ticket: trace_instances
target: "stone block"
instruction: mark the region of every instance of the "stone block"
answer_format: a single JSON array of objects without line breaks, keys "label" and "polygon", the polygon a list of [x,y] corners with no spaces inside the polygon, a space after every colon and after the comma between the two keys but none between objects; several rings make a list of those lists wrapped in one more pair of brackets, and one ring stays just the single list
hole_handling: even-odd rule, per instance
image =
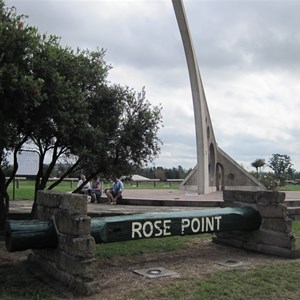
[{"label": "stone block", "polygon": [[73,215],[86,215],[87,213],[87,206],[86,197],[85,195],[69,193],[65,193],[64,195],[63,193],[63,199],[60,203],[60,204],[59,208],[63,210],[68,210],[69,214]]},{"label": "stone block", "polygon": [[82,259],[69,255],[67,253],[60,251],[58,251],[58,255],[56,257],[56,261],[55,263],[58,268],[63,271],[72,274],[72,275],[81,276],[85,277],[92,273],[96,260],[92,258],[88,258]]},{"label": "stone block", "polygon": [[257,201],[257,193],[259,192],[236,190],[226,190],[223,192],[223,196],[224,202],[233,202],[252,203],[256,203]]},{"label": "stone block", "polygon": [[71,214],[87,214],[87,208],[86,197],[85,195],[69,193],[64,193],[53,191],[38,191],[37,205],[41,205],[47,207],[54,208],[67,209],[70,213]]},{"label": "stone block", "polygon": [[41,268],[48,274],[63,284],[69,287],[73,294],[77,296],[88,296],[99,292],[99,283],[93,280],[92,274],[87,274],[83,277],[78,276],[70,274],[61,270],[57,268],[55,264],[38,256],[37,256],[32,253],[28,257],[28,262],[38,266]]},{"label": "stone block", "polygon": [[286,218],[288,215],[288,211],[286,205],[282,204],[280,204],[275,206],[273,205],[257,205],[257,209],[259,212],[262,218],[280,218],[278,217]]},{"label": "stone block", "polygon": [[227,231],[225,232],[217,232],[215,233],[216,237],[224,239],[233,240],[237,240],[242,241],[240,242],[247,241],[249,238],[249,232],[241,231]]},{"label": "stone block", "polygon": [[57,249],[53,249],[47,248],[45,249],[32,249],[33,253],[37,254],[36,255],[45,259],[52,262],[55,262],[56,255]]},{"label": "stone block", "polygon": [[62,197],[63,193],[55,191],[43,190],[37,192],[37,204],[40,205],[47,207],[51,207],[55,208],[59,207]]},{"label": "stone block", "polygon": [[74,235],[86,235],[90,234],[90,229],[91,219],[89,216],[85,215],[69,215],[68,211],[62,211],[62,210],[57,214],[55,216],[55,220],[57,228],[60,233]]},{"label": "stone block", "polygon": [[96,250],[96,246],[95,241],[93,237],[89,235],[81,237],[74,237],[67,235],[61,235],[59,239],[59,249],[65,252],[69,255],[77,257],[88,258],[92,258],[95,256]]},{"label": "stone block", "polygon": [[276,246],[272,245],[256,244],[257,243],[246,242],[248,243],[244,243],[243,247],[248,250],[256,252],[263,253],[268,255],[272,255],[277,256],[289,258],[294,258],[295,256],[293,252],[293,250]]},{"label": "stone block", "polygon": [[55,215],[58,210],[58,208],[49,207],[41,206],[43,205],[38,205],[37,208],[37,214],[36,212],[37,219],[42,220],[48,220],[50,218],[54,215]]},{"label": "stone block", "polygon": [[272,191],[262,191],[257,193],[257,204],[260,205],[265,205],[269,206],[270,205],[283,204],[285,199],[285,194],[284,192]]},{"label": "stone block", "polygon": [[225,190],[223,193],[223,198],[225,202],[231,202],[252,203],[256,203],[260,205],[273,205],[280,204],[284,203],[285,198],[285,194],[284,192],[272,191],[253,191],[233,190]]},{"label": "stone block", "polygon": [[282,232],[289,233],[292,231],[292,220],[288,218],[263,218],[262,224],[262,228],[269,230],[278,231]]},{"label": "stone block", "polygon": [[47,208],[41,205],[37,205],[36,215],[37,219],[41,220],[45,220],[49,219],[48,211]]},{"label": "stone block", "polygon": [[262,229],[258,231],[254,231],[250,233],[248,241],[251,243],[269,245],[275,246],[281,248],[293,249],[295,244],[295,237],[291,234],[277,231],[273,231],[264,229]]}]

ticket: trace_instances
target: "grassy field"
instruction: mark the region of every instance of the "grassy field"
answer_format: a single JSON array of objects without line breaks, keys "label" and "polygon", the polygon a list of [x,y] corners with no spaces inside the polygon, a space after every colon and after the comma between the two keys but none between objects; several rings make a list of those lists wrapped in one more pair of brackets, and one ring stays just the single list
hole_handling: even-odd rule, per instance
[{"label": "grassy field", "polygon": [[300,274],[300,261],[293,263],[282,263],[246,271],[239,270],[221,271],[214,274],[208,279],[204,280],[194,280],[190,278],[183,278],[179,284],[166,285],[163,289],[152,289],[147,287],[138,293],[135,299],[182,299],[187,300],[191,299],[207,300],[205,299],[216,300],[233,300],[284,299],[296,300],[300,298],[299,278]]},{"label": "grassy field", "polygon": [[[18,187],[16,184],[15,191],[15,195],[14,200],[32,200],[34,196],[34,181],[30,180],[26,180],[24,181],[19,181]],[[125,189],[178,189],[180,183],[176,182],[169,183],[171,182],[146,182],[142,183],[139,183],[138,186],[135,184],[125,183],[124,186]],[[54,190],[64,192],[70,192],[74,190],[77,186],[77,181],[71,182],[66,182],[66,181],[61,183],[61,184],[54,188]],[[300,185],[288,185],[280,189],[287,191],[300,191]],[[8,190],[10,199],[13,199],[13,184],[10,184]],[[107,188],[111,186],[111,183],[103,183],[103,188]]]},{"label": "grassy field", "polygon": [[293,221],[292,224],[292,231],[296,239],[296,248],[300,249],[300,221]]},{"label": "grassy field", "polygon": [[[33,180],[21,180],[17,187],[17,183],[15,186],[15,195],[14,200],[32,200],[34,197],[34,184],[35,184]],[[135,184],[125,183],[124,186],[125,190],[128,189],[178,189],[180,183],[172,182],[173,183],[165,182],[155,182],[155,184],[152,182],[139,183],[138,186]],[[74,190],[77,186],[77,182],[68,182],[66,180],[53,189],[56,191],[65,192],[70,192]],[[13,184],[10,184],[8,191],[11,200],[13,198]],[[111,185],[111,183],[106,183],[102,183],[104,188],[109,188]]]},{"label": "grassy field", "polygon": [[[214,299],[218,300],[251,299],[287,299],[296,300],[300,299],[300,287],[299,283],[300,273],[300,260],[288,260],[261,267],[257,267],[249,269],[230,269],[218,271],[205,279],[195,279],[192,277],[183,277],[179,280],[167,282],[159,288],[153,288],[151,284],[144,285],[142,289],[134,289],[132,300],[147,299],[179,299],[183,300],[194,299]],[[171,237],[160,239],[150,239],[97,245],[96,259],[101,263],[109,263],[111,259],[121,257],[125,259],[133,260],[137,255],[141,255],[145,258],[149,255],[155,256],[159,253],[169,253],[171,256],[173,251],[185,251],[186,248],[194,244],[196,240],[210,238],[208,234],[203,235],[176,237]],[[34,278],[26,275],[20,264],[14,265],[7,264],[6,270],[1,267],[2,273],[6,276],[0,276],[0,299],[8,300],[27,299],[62,299],[50,288]],[[300,220],[294,229],[299,237],[300,235]]]},{"label": "grassy field", "polygon": [[298,185],[287,185],[283,187],[282,187],[278,190],[287,191],[300,191],[300,184],[296,184]]},{"label": "grassy field", "polygon": [[[273,264],[261,268],[257,267],[250,270],[234,269],[215,273],[204,280],[195,279],[191,277],[187,278],[183,277],[178,281],[172,281],[163,285],[160,289],[147,285],[143,286],[142,290],[136,289],[133,299],[179,299],[183,300],[194,299],[217,299],[215,300],[250,299],[300,299],[300,288],[299,284],[300,270],[300,260],[286,260],[288,261]],[[104,263],[116,257],[124,257],[128,258],[140,255],[146,256],[164,252],[171,253],[180,250],[184,251],[198,239],[210,239],[210,233],[203,235],[176,237],[172,237],[161,239],[152,239],[105,244],[97,245],[97,251],[96,258]],[[300,221],[293,222],[293,231],[296,236],[300,238]]]}]

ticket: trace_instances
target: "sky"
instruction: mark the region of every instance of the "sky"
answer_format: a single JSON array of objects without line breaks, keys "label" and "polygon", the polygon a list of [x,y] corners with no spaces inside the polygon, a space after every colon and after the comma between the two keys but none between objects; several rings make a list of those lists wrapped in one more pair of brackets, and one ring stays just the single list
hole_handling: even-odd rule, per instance
[{"label": "sky", "polygon": [[[300,171],[300,124],[299,120],[300,106],[300,20],[299,16],[300,1],[242,0],[229,1],[225,0],[187,0],[183,1],[199,66],[217,145],[248,171],[256,171],[250,164],[257,159],[265,159],[266,164],[274,153],[290,155],[295,170]],[[154,105],[162,105],[163,127],[159,132],[159,137],[163,143],[160,156],[150,166],[193,168],[196,164],[196,143],[193,104],[187,66],[182,43],[171,0],[75,0],[5,0],[6,6],[15,6],[18,14],[28,15],[27,23],[38,28],[41,33],[52,34],[61,37],[61,44],[75,48],[94,50],[102,48],[106,50],[105,61],[112,66],[108,78],[109,82],[131,87],[139,93],[145,86],[147,100]]]}]

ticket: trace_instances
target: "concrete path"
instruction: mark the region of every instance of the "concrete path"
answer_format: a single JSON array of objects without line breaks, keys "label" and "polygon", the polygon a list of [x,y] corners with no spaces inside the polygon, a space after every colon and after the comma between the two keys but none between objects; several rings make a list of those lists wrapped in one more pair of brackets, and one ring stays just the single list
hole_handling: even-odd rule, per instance
[{"label": "concrete path", "polygon": [[[88,212],[92,215],[113,215],[118,214],[139,213],[153,211],[153,212],[168,211],[174,211],[198,209],[203,209],[219,207],[219,203],[223,201],[223,192],[216,192],[204,195],[199,195],[195,192],[179,190],[153,189],[129,189],[124,192],[124,199],[132,205],[119,205],[97,204],[88,203]],[[30,213],[32,206],[32,201],[26,200],[28,201],[10,201],[10,214],[23,213]],[[300,203],[300,192],[286,192],[286,202],[296,204],[290,206],[298,206],[297,203]]]}]

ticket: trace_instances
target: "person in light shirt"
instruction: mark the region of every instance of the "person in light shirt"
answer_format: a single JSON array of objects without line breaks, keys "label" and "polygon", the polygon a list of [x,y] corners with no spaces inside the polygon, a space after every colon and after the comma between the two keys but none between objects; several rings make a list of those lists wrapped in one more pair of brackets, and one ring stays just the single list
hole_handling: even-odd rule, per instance
[{"label": "person in light shirt", "polygon": [[117,204],[117,200],[122,198],[122,194],[124,189],[124,186],[121,180],[116,177],[118,176],[113,176],[113,184],[111,188],[110,189],[106,189],[105,192],[106,195],[109,200],[108,204]]},{"label": "person in light shirt", "polygon": [[[88,195],[89,193],[90,188],[90,184],[88,181],[81,189],[79,192],[80,194],[84,194]],[[80,180],[78,182],[77,187],[80,187],[81,186],[84,181],[85,183],[86,178],[85,175],[81,175],[80,178]]]}]

